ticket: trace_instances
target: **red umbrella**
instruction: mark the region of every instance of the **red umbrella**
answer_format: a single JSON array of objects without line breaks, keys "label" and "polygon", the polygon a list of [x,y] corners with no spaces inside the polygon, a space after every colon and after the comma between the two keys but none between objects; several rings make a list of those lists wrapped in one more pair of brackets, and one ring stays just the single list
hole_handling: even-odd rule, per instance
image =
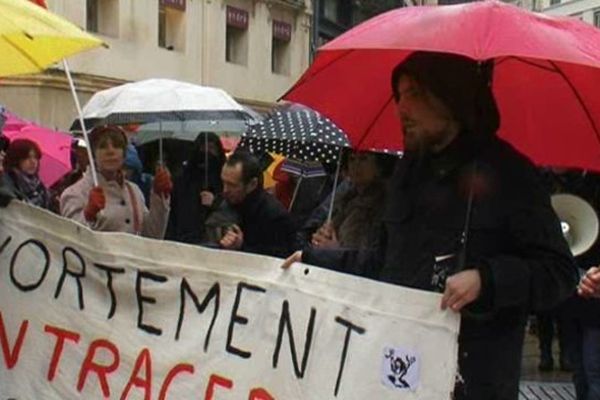
[{"label": "red umbrella", "polygon": [[530,12],[495,0],[449,6],[410,7],[394,10],[374,18],[354,28],[321,48],[315,62],[283,98],[302,103],[319,111],[331,119],[348,134],[354,147],[361,149],[387,149],[398,150],[402,148],[401,126],[394,113],[390,79],[392,69],[414,50],[436,51],[459,54],[481,61],[494,59],[493,89],[501,114],[500,135],[539,164],[600,170],[600,30],[573,18],[558,18]]}]

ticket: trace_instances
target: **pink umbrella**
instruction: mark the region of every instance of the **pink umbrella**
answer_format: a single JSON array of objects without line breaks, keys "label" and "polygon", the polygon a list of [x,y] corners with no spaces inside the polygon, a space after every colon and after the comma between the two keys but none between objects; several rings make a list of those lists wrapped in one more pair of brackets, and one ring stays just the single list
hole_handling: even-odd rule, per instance
[{"label": "pink umbrella", "polygon": [[10,131],[11,132],[20,130],[24,127],[31,124],[24,120],[18,117],[14,114],[6,110],[2,113],[5,119],[3,130],[6,132]]},{"label": "pink umbrella", "polygon": [[17,139],[28,139],[37,143],[40,147],[42,151],[42,156],[40,164],[40,178],[46,187],[50,187],[72,169],[71,162],[71,149],[72,137],[65,133],[51,130],[20,119],[13,114],[5,111],[6,121],[3,132],[11,141]]}]

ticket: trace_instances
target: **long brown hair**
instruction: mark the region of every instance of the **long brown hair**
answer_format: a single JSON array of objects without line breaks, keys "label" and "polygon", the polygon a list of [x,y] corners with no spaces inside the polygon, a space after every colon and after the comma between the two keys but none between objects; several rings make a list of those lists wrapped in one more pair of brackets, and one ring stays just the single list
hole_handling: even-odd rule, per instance
[{"label": "long brown hair", "polygon": [[22,161],[28,158],[31,151],[34,151],[37,159],[40,160],[42,156],[41,150],[38,144],[32,140],[26,139],[17,139],[10,142],[6,155],[4,159],[4,168],[7,170],[18,169],[21,162]]}]

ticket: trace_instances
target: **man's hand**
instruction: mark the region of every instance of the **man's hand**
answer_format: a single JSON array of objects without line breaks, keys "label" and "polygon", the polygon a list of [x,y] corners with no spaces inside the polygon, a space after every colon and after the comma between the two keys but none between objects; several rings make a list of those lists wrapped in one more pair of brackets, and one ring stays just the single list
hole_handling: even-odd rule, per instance
[{"label": "man's hand", "polygon": [[297,251],[287,258],[281,266],[281,268],[286,269],[287,269],[293,264],[297,262],[302,262],[302,251]]},{"label": "man's hand", "polygon": [[213,205],[215,198],[214,194],[209,191],[204,190],[200,192],[200,199],[201,205],[208,207],[210,207]]},{"label": "man's hand", "polygon": [[243,233],[239,226],[234,224],[227,232],[224,236],[220,241],[220,245],[224,248],[230,250],[240,250],[242,247],[244,238],[243,237]]},{"label": "man's hand", "polygon": [[316,231],[312,236],[311,243],[313,247],[320,248],[334,248],[339,247],[339,244],[335,230],[332,225],[331,222],[327,222]]},{"label": "man's hand", "polygon": [[482,284],[480,273],[476,268],[471,270],[466,270],[450,276],[446,281],[445,291],[442,299],[441,306],[443,310],[449,308],[458,313],[462,308],[476,300],[480,296]]},{"label": "man's hand", "polygon": [[578,293],[580,296],[588,298],[593,297],[600,298],[600,267],[591,267],[582,278],[578,287]]}]

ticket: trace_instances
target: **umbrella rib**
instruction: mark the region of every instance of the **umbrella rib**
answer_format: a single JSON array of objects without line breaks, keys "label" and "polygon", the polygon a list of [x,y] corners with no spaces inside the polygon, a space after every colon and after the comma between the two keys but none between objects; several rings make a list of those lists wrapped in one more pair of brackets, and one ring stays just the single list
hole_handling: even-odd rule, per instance
[{"label": "umbrella rib", "polygon": [[357,144],[356,148],[359,149],[362,144],[368,135],[368,134],[385,110],[388,104],[392,101],[393,97],[393,93],[385,102],[380,110],[376,115],[365,131],[361,138]]},{"label": "umbrella rib", "polygon": [[498,62],[495,62],[496,66],[500,64],[503,61],[505,61],[511,58],[526,64],[545,70],[551,72],[556,72],[556,68],[550,68],[522,58],[520,57],[511,56],[509,57],[505,57],[502,61]]},{"label": "umbrella rib", "polygon": [[4,38],[8,44],[12,47],[24,57],[30,61],[33,64],[40,70],[44,70],[45,68],[37,62],[37,61],[11,41],[11,40],[8,36],[4,36]]},{"label": "umbrella rib", "polygon": [[591,113],[585,104],[580,94],[573,84],[566,75],[553,61],[549,61],[551,65],[555,68],[555,72],[557,72],[565,81],[569,86],[573,92],[577,100],[580,104],[590,123],[596,135],[598,141],[600,144],[600,133],[592,117]]}]

